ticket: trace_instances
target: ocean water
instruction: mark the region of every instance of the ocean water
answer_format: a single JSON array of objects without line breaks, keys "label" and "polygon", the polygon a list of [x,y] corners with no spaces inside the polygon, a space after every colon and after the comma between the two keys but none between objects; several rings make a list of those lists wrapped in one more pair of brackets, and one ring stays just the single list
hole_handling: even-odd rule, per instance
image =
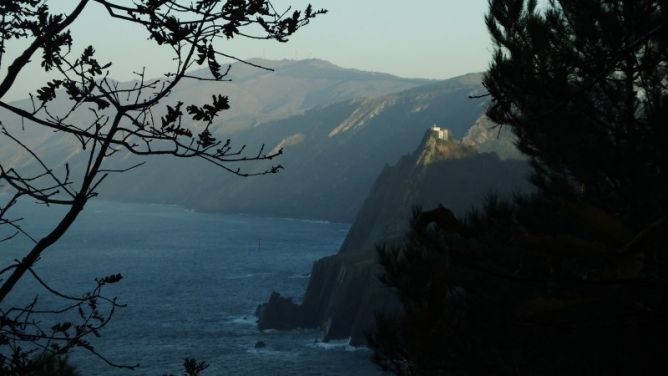
[{"label": "ocean water", "polygon": [[[80,349],[70,357],[84,375],[161,375],[165,373],[180,374],[183,357],[194,357],[211,365],[203,375],[375,375],[380,374],[369,360],[370,350],[348,346],[347,341],[321,343],[322,334],[319,330],[273,331],[258,332],[253,314],[258,304],[266,300],[273,290],[299,298],[304,293],[312,263],[317,259],[335,253],[350,227],[346,224],[236,215],[201,214],[173,206],[138,204],[121,204],[94,200],[88,205],[71,230],[54,246],[47,250],[35,269],[53,287],[72,295],[80,294],[94,286],[94,278],[116,273],[124,274],[123,282],[109,287],[105,295],[117,296],[127,307],[118,311],[112,321],[92,343],[109,360],[122,364],[140,363],[140,369],[129,371],[113,368]],[[31,207],[21,209],[26,230],[39,234],[51,226],[59,209],[38,209]],[[28,277],[22,280],[9,298],[17,304],[38,295],[40,304],[48,306],[55,301]],[[28,244],[24,238],[2,244],[1,265],[19,256]],[[264,341],[267,347],[254,349],[256,341]]]}]

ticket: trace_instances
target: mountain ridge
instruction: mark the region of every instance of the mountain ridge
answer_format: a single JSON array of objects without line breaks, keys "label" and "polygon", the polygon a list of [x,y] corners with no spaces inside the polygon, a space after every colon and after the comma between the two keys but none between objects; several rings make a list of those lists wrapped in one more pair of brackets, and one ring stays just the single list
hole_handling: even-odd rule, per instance
[{"label": "mountain ridge", "polygon": [[[334,104],[312,108],[294,116],[236,132],[232,135],[234,143],[252,146],[265,144],[266,150],[284,148],[284,154],[276,161],[286,168],[276,175],[245,179],[217,174],[212,166],[200,165],[187,167],[183,160],[161,161],[152,164],[152,169],[128,173],[124,176],[135,183],[129,188],[118,179],[109,180],[103,193],[115,200],[167,203],[176,203],[201,211],[208,211],[328,220],[350,223],[372,184],[375,176],[385,164],[394,164],[401,156],[412,151],[420,142],[426,129],[436,123],[447,125],[457,137],[463,136],[484,110],[486,102],[481,99],[469,99],[469,95],[482,90],[479,73],[455,78],[373,98],[348,99]],[[245,166],[251,170],[265,170],[269,164],[252,163]],[[181,172],[170,176],[157,172],[169,170]]]},{"label": "mountain ridge", "polygon": [[[248,145],[249,154],[265,143],[265,150],[284,150],[284,154],[276,161],[286,168],[277,175],[243,179],[223,173],[216,167],[200,161],[188,161],[175,158],[147,158],[146,165],[123,174],[110,176],[101,187],[101,197],[118,201],[176,204],[203,212],[243,213],[257,215],[317,219],[344,222],[352,221],[376,175],[386,164],[395,164],[401,156],[412,151],[420,143],[425,129],[435,124],[448,126],[456,137],[463,137],[485,109],[486,100],[468,98],[483,91],[480,73],[473,73],[441,81],[402,81],[363,89],[384,94],[370,97],[355,95],[338,101],[340,92],[318,99],[322,103],[306,109],[301,108],[307,100],[302,91],[294,98],[281,102],[288,93],[271,85],[262,90],[264,97],[252,99],[250,107],[268,109],[255,115],[259,116],[237,128],[229,127],[215,135],[221,139],[231,138],[234,145]],[[34,150],[62,167],[67,160],[72,171],[78,170],[76,163],[85,163],[83,150],[72,139],[39,127],[27,126],[23,134],[33,134]],[[297,75],[301,66],[323,66],[339,73],[348,71],[321,60],[279,61],[277,67],[292,67]],[[182,91],[175,92],[169,103],[184,99],[196,101],[193,91],[204,92],[205,84],[193,82]],[[108,159],[109,167],[120,170],[144,160],[119,153]],[[0,159],[20,166],[28,156],[4,147],[0,151]],[[270,76],[274,84],[280,74],[243,67],[252,80]],[[311,96],[329,95],[327,86],[320,82],[311,87]],[[249,170],[265,170],[268,166],[262,163],[247,163],[239,166]],[[391,76],[380,73],[368,74],[355,70],[355,74],[383,80]],[[343,83],[326,81],[340,88],[363,86],[350,80]],[[221,121],[223,129],[233,121],[226,110]],[[235,101],[243,102],[244,98],[231,95],[233,110]],[[12,119],[15,129],[20,129],[20,119]],[[266,116],[277,118],[264,122]],[[279,109],[272,113],[272,105]],[[252,96],[253,89],[245,93]],[[302,83],[311,80],[303,78]]]}]

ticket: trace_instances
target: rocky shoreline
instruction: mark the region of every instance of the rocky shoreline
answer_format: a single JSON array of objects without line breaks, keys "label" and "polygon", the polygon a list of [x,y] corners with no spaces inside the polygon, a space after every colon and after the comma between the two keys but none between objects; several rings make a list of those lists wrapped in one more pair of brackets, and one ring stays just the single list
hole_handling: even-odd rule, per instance
[{"label": "rocky shoreline", "polygon": [[490,191],[502,196],[529,189],[526,180],[529,171],[527,161],[501,159],[494,153],[479,153],[471,146],[443,136],[440,127],[428,130],[420,147],[414,152],[401,158],[396,165],[384,168],[371,189],[338,253],[315,262],[302,303],[298,304],[274,291],[267,302],[258,306],[256,312],[259,330],[271,329],[286,330],[298,328],[322,328],[325,341],[350,338],[350,345],[366,345],[366,335],[373,327],[376,312],[391,313],[400,310],[399,302],[392,292],[380,282],[378,276],[381,270],[377,260],[376,245],[381,244],[398,244],[407,230],[412,210],[417,206],[430,210],[441,203],[460,216],[481,202]]},{"label": "rocky shoreline", "polygon": [[302,304],[297,304],[290,298],[281,296],[279,292],[273,292],[267,302],[258,306],[256,312],[259,330],[271,329],[286,330],[300,328],[321,328],[324,333],[323,341],[350,338],[350,344],[356,346],[365,344],[367,331],[372,327],[375,312],[391,312],[400,308],[395,297],[377,278],[379,270],[374,253],[368,252],[362,257],[351,258],[346,255],[339,254],[321,259],[314,264],[312,274]]}]

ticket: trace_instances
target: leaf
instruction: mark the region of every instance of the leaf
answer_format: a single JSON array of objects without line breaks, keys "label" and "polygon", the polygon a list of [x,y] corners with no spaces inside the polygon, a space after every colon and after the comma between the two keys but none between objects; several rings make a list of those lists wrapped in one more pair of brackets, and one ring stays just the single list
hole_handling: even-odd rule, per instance
[{"label": "leaf", "polygon": [[65,47],[70,48],[72,44],[72,39],[69,30],[53,36],[42,45],[42,60],[41,65],[45,71],[50,71],[53,67],[61,64],[61,59],[60,57],[62,48]]},{"label": "leaf", "polygon": [[199,107],[195,105],[191,105],[186,108],[186,109],[188,113],[192,115],[193,120],[198,121],[205,119],[206,115],[205,111]]},{"label": "leaf", "polygon": [[81,91],[77,85],[75,81],[69,80],[63,83],[64,88],[66,89],[66,93],[68,94],[70,99],[74,101],[79,101],[82,95]]},{"label": "leaf", "polygon": [[198,65],[202,65],[207,58],[207,49],[206,45],[198,45],[197,48],[197,57],[198,55],[196,62]]},{"label": "leaf", "polygon": [[48,85],[37,90],[37,97],[42,103],[46,103],[56,98],[56,90],[62,85],[63,81],[61,80],[54,80],[46,84]]},{"label": "leaf", "polygon": [[181,106],[182,106],[184,102],[178,101],[175,107],[167,106],[167,112],[166,116],[161,118],[161,128],[165,128],[175,123],[183,114],[181,110]]},{"label": "leaf", "polygon": [[203,121],[211,123],[216,115],[221,111],[229,109],[229,104],[228,97],[220,95],[214,96],[212,98],[212,104],[207,104],[201,107],[195,105],[191,105],[186,108],[187,112],[192,115],[193,120],[198,121]]},{"label": "leaf", "polygon": [[210,70],[212,74],[216,79],[220,80],[223,76],[220,72],[221,65],[217,62],[215,55],[215,51],[212,46],[213,45],[209,44],[207,54],[207,62]]},{"label": "leaf", "polygon": [[116,274],[109,275],[99,279],[97,279],[97,281],[100,285],[109,284],[113,284],[119,282],[123,278],[122,274],[118,273]]},{"label": "leaf", "polygon": [[204,361],[200,362],[193,358],[185,358],[183,366],[184,370],[188,376],[196,376],[201,374],[205,370],[210,366]]},{"label": "leaf", "polygon": [[198,135],[199,141],[198,139],[198,144],[205,148],[215,144],[216,140],[211,134],[209,130],[207,129],[203,131]]}]

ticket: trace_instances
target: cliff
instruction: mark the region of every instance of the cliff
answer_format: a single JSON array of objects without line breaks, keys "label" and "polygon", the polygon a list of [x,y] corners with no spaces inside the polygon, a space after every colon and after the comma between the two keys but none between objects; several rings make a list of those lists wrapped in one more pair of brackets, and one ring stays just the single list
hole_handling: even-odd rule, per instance
[{"label": "cliff", "polygon": [[[436,137],[434,132],[429,130],[416,151],[403,157],[392,167],[386,166],[376,180],[369,194],[362,205],[342,246],[337,254],[317,261],[314,265],[309,283],[301,305],[292,304],[288,305],[275,299],[258,307],[258,328],[263,329],[282,329],[300,327],[321,327],[325,333],[325,340],[351,337],[351,344],[358,345],[365,343],[365,334],[372,326],[375,312],[382,311],[386,312],[398,309],[398,305],[393,296],[377,279],[378,269],[375,247],[378,243],[391,243],[400,241],[407,228],[412,209],[416,206],[431,208],[441,203],[460,215],[471,209],[487,194],[492,191],[505,196],[516,190],[529,189],[525,179],[529,171],[526,162],[517,160],[502,160],[494,153],[479,153],[473,148],[456,141]],[[286,320],[277,320],[277,317],[290,317]]]}]

